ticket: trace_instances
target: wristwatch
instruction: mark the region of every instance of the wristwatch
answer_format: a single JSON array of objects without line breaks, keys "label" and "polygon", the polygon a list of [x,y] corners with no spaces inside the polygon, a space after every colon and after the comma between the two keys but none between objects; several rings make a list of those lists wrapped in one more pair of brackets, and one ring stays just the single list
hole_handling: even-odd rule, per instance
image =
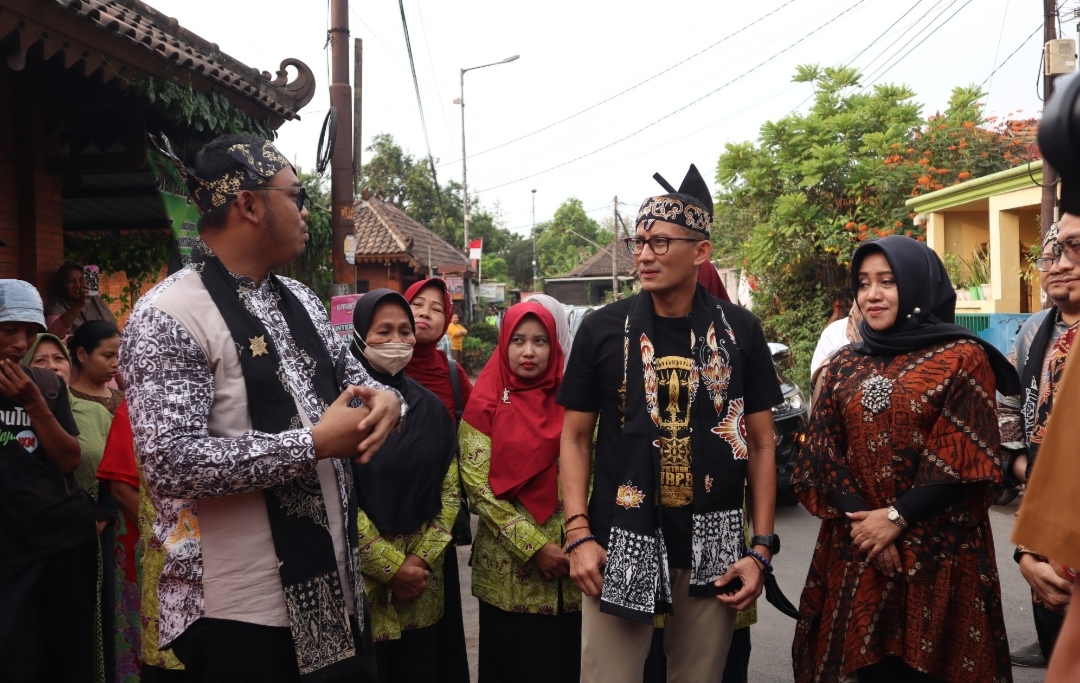
[{"label": "wristwatch", "polygon": [[772,555],[778,554],[780,550],[780,537],[776,534],[772,534],[768,535],[764,535],[752,536],[750,544],[751,547],[759,545],[767,547]]},{"label": "wristwatch", "polygon": [[896,509],[893,505],[887,508],[887,519],[896,525],[902,530],[907,528],[908,523],[900,513]]}]

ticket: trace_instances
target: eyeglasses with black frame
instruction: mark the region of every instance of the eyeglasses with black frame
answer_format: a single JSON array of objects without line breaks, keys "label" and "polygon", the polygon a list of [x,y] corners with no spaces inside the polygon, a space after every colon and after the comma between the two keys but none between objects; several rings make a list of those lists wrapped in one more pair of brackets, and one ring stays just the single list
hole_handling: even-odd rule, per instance
[{"label": "eyeglasses with black frame", "polygon": [[635,255],[642,254],[645,244],[648,244],[654,255],[663,255],[667,253],[670,247],[670,242],[675,241],[700,242],[701,239],[658,236],[654,236],[647,239],[641,238],[625,238],[624,241],[630,254]]},{"label": "eyeglasses with black frame", "polygon": [[1063,241],[1055,240],[1052,246],[1054,257],[1041,257],[1035,260],[1037,269],[1042,272],[1050,271],[1053,266],[1063,255],[1072,263],[1080,265],[1080,238],[1071,237]]},{"label": "eyeglasses with black frame", "polygon": [[308,199],[308,195],[304,186],[263,186],[249,188],[254,191],[259,190],[299,190],[295,199],[296,207],[298,211],[302,211]]}]

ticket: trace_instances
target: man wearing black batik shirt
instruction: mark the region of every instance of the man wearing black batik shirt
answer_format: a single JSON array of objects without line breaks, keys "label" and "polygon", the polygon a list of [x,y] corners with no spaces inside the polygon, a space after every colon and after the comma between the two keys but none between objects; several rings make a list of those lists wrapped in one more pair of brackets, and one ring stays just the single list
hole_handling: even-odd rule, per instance
[{"label": "man wearing black batik shirt", "polygon": [[[583,593],[582,682],[639,680],[650,645],[655,614],[669,613],[664,630],[670,683],[721,681],[736,611],[750,605],[759,595],[779,539],[772,535],[775,497],[774,447],[771,408],[782,398],[760,323],[748,311],[714,298],[697,285],[697,270],[710,256],[711,196],[693,165],[677,192],[658,177],[669,193],[647,199],[638,214],[635,237],[627,241],[635,259],[643,292],[590,314],[578,331],[558,399],[566,408],[560,465],[572,577]],[[752,489],[754,540],[749,550],[743,545],[743,498],[747,481]],[[599,417],[594,470],[590,468],[592,440]]]}]

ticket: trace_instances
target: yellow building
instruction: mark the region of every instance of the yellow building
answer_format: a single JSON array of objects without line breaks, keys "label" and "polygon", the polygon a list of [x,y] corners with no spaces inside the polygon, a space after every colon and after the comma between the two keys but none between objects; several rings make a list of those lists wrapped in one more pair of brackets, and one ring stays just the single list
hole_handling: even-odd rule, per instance
[{"label": "yellow building", "polygon": [[[989,282],[972,284],[983,285],[984,299],[958,297],[956,309],[957,314],[1000,313],[1028,313],[1041,309],[1038,281],[1023,276],[1035,273],[1026,256],[1032,244],[1039,243],[1039,222],[1042,188],[1042,161],[1040,160],[910,199],[905,203],[917,216],[916,220],[925,222],[926,242],[944,260],[950,251],[968,263],[974,262],[980,253],[989,252]],[[965,277],[972,276],[972,269],[962,263],[961,270]]]}]

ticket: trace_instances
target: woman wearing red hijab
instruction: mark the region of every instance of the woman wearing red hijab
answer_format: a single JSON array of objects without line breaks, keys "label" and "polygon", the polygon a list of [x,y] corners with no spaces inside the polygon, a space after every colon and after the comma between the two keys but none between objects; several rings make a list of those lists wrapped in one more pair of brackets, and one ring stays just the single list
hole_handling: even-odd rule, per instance
[{"label": "woman wearing red hijab", "polygon": [[479,683],[578,681],[580,673],[581,599],[579,590],[569,578],[569,560],[564,545],[567,525],[560,501],[557,466],[564,409],[555,400],[562,379],[563,357],[552,315],[540,304],[528,302],[511,307],[504,318],[497,348],[478,379],[459,430],[461,475],[473,509],[481,518],[473,548],[473,593],[480,601]]},{"label": "woman wearing red hijab", "polygon": [[[457,419],[447,356],[438,346],[449,325],[453,312],[453,304],[443,279],[433,278],[416,282],[406,290],[404,296],[411,306],[416,325],[415,336],[417,341],[412,358],[405,369],[406,375],[437,395],[453,417]],[[465,369],[459,363],[457,367],[462,401],[457,410],[463,410],[469,399],[472,387]]]},{"label": "woman wearing red hijab", "polygon": [[[447,355],[439,348],[439,342],[446,331],[453,313],[453,304],[447,287],[443,279],[433,278],[416,282],[406,290],[404,297],[410,306],[414,321],[414,334],[416,341],[411,359],[404,369],[405,375],[436,395],[456,423],[470,397],[472,385],[462,365],[456,364],[459,389],[461,396],[460,405],[456,406]],[[456,544],[468,545],[469,516],[464,508],[453,528],[454,542],[447,548],[444,566],[444,611],[440,626],[437,656],[442,671],[465,672],[468,667],[461,600]]]}]

